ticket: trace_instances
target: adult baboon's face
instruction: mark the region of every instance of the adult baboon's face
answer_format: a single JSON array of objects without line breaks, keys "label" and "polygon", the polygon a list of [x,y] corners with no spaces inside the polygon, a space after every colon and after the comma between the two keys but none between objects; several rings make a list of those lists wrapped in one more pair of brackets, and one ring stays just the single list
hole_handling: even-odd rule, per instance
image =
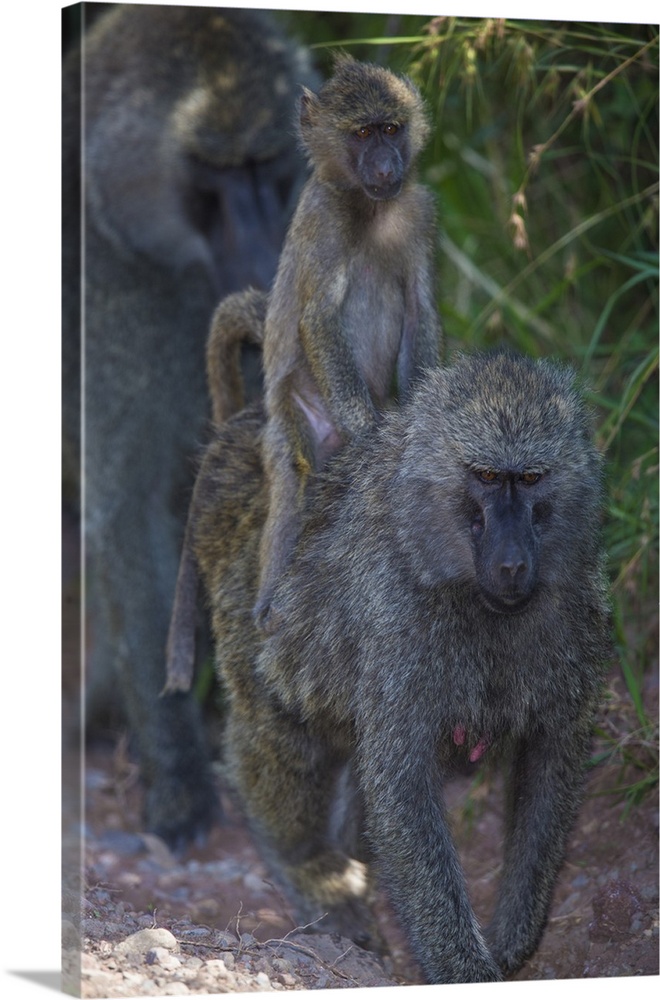
[{"label": "adult baboon's face", "polygon": [[470,526],[473,549],[476,581],[480,595],[490,609],[504,613],[513,613],[522,610],[530,600],[538,581],[541,540],[544,525],[549,519],[550,510],[543,473],[535,469],[524,469],[519,471],[478,468],[468,472],[468,491],[473,507]]}]

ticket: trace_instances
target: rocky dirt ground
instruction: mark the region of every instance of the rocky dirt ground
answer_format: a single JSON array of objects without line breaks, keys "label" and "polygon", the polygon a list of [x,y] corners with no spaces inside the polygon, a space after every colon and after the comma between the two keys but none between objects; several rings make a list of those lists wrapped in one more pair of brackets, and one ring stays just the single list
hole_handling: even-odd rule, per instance
[{"label": "rocky dirt ground", "polygon": [[[383,897],[375,904],[389,953],[381,957],[364,951],[346,939],[321,933],[304,933],[297,927],[284,897],[273,883],[218,777],[218,791],[227,817],[203,847],[191,847],[183,857],[174,857],[160,839],[142,831],[140,775],[122,734],[113,741],[91,743],[81,773],[85,792],[82,903],[82,954],[74,926],[64,919],[64,978],[86,998],[163,996],[271,990],[275,991],[396,985],[422,982],[406,944],[405,929],[398,925]],[[631,810],[615,790],[645,773],[622,769],[620,755],[595,767],[557,889],[548,926],[539,950],[518,974],[516,980],[557,980],[658,975],[658,811],[657,788]],[[450,786],[450,813],[477,916],[486,923],[494,900],[500,856],[502,807],[499,776],[476,769]],[[622,681],[615,670],[604,703],[600,730],[635,743],[635,714]],[[65,782],[70,794],[77,789],[78,766],[72,732],[65,726]],[[65,629],[65,664],[75,658],[75,641],[67,648],[66,636],[77,635],[75,600],[65,591],[65,619],[73,614],[71,629]],[[645,698],[650,716],[657,717],[658,689],[656,675],[648,680]],[[64,808],[64,843],[75,842],[75,795],[73,808]],[[65,909],[79,906],[75,879],[64,886]],[[607,746],[602,738],[596,750]]]},{"label": "rocky dirt ground", "polygon": [[[390,953],[381,959],[336,936],[298,932],[282,894],[272,882],[238,816],[218,783],[228,819],[215,829],[204,848],[191,848],[183,858],[174,857],[161,840],[140,830],[140,788],[137,768],[121,738],[116,746],[96,747],[89,753],[84,773],[86,794],[81,991],[84,997],[166,996],[245,991],[390,985],[422,981],[405,946],[405,936],[382,899],[377,903]],[[601,766],[594,774],[555,897],[551,919],[539,951],[516,978],[520,980],[658,975],[658,815],[656,798],[650,798],[624,816],[624,805],[610,791],[621,779],[618,766]],[[452,786],[452,817],[476,911],[485,920],[492,902],[498,872],[501,802],[498,778],[463,777]],[[73,929],[65,923],[65,943],[73,946],[67,960],[76,975],[77,945]]]}]

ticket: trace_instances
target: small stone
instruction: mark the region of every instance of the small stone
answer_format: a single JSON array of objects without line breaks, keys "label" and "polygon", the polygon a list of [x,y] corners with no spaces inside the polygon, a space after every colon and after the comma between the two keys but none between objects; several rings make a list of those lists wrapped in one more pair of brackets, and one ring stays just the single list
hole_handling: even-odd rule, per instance
[{"label": "small stone", "polygon": [[145,955],[152,949],[161,948],[172,950],[176,949],[177,945],[176,939],[170,931],[164,928],[152,928],[138,931],[128,937],[117,945],[116,951],[122,954],[135,953]]},{"label": "small stone", "polygon": [[142,884],[142,880],[137,872],[120,872],[117,876],[117,883],[124,886],[128,889],[137,889]]},{"label": "small stone", "polygon": [[122,974],[124,982],[131,987],[139,987],[144,981],[144,974],[141,972],[137,972],[129,970],[124,970]]},{"label": "small stone", "polygon": [[223,931],[219,932],[216,932],[213,937],[213,946],[219,948],[234,948],[238,946],[238,938],[232,933],[228,931]]},{"label": "small stone", "polygon": [[150,965],[157,964],[166,969],[178,968],[181,964],[180,960],[174,955],[172,955],[168,949],[163,947],[158,947],[149,950],[145,957],[146,963]]},{"label": "small stone", "polygon": [[162,997],[162,988],[156,980],[142,978],[137,995],[141,996],[144,995]]},{"label": "small stone", "polygon": [[208,928],[202,927],[191,927],[186,929],[186,936],[195,939],[202,939],[210,936],[211,932]]},{"label": "small stone", "polygon": [[227,967],[222,959],[213,959],[205,962],[205,969],[209,971],[213,975],[222,978],[226,978],[228,975]]},{"label": "small stone", "polygon": [[160,959],[170,954],[166,948],[158,947],[150,949],[146,954],[145,958],[146,964],[153,964],[158,963]]},{"label": "small stone", "polygon": [[190,983],[191,987],[198,991],[209,993],[217,992],[218,988],[218,980],[210,974],[205,968],[200,968]]}]

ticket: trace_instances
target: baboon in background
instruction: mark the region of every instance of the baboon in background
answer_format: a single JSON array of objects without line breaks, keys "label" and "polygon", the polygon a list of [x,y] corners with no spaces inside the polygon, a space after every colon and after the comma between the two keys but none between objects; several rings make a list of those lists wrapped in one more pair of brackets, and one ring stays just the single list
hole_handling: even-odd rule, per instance
[{"label": "baboon in background", "polygon": [[[249,284],[267,286],[275,273],[280,247],[306,171],[291,132],[299,83],[314,83],[305,53],[284,39],[266,13],[252,10],[120,5],[95,21],[83,38],[81,50],[68,55],[63,74],[64,460],[66,481],[78,482],[80,459],[81,364],[84,360],[84,526],[90,622],[89,717],[93,726],[98,709],[119,687],[146,785],[146,825],[175,846],[205,829],[212,819],[214,797],[197,707],[190,694],[158,699],[165,680],[165,645],[193,467],[191,460],[204,437],[207,406],[204,378],[205,343],[214,306],[225,294]],[[85,87],[84,175],[81,179],[81,68]],[[84,260],[80,251],[80,187],[84,194]],[[81,339],[81,270],[84,278],[84,328]]]},{"label": "baboon in background", "polygon": [[266,314],[263,362],[268,423],[264,438],[266,471],[271,496],[267,525],[262,537],[260,586],[255,606],[255,618],[268,632],[277,627],[277,613],[271,606],[273,590],[293,551],[308,480],[341,445],[370,429],[393,390],[403,400],[421,369],[439,363],[440,327],[436,313],[434,287],[435,213],[431,192],[415,182],[415,162],[430,132],[421,97],[411,82],[377,66],[361,63],[345,55],[337,57],[334,73],[316,95],[306,88],[300,102],[299,137],[314,170],[302,193],[285,242]]},{"label": "baboon in background", "polygon": [[[301,915],[355,934],[369,882],[360,858],[368,857],[401,918],[425,975],[432,982],[494,981],[517,970],[537,947],[545,925],[554,885],[580,799],[593,722],[609,648],[607,603],[599,534],[602,494],[600,458],[591,442],[590,421],[571,372],[550,363],[500,354],[457,358],[450,367],[429,371],[406,406],[386,412],[381,425],[341,451],[317,479],[296,551],[274,594],[286,624],[264,639],[251,614],[259,567],[259,541],[269,505],[260,445],[265,417],[257,405],[226,422],[207,449],[196,483],[189,519],[190,538],[210,603],[218,668],[230,698],[225,750],[228,770],[262,848],[301,906]],[[482,933],[472,910],[443,806],[443,784],[457,762],[483,758],[503,761],[507,784],[504,861],[492,924]],[[352,800],[365,837],[366,854],[346,841]]]}]

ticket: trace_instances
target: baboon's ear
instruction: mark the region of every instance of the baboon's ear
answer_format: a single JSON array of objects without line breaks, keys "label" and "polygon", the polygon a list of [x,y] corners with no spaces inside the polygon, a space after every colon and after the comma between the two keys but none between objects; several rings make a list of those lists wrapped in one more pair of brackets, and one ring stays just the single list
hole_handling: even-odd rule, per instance
[{"label": "baboon's ear", "polygon": [[319,102],[317,96],[312,91],[303,86],[299,102],[299,106],[300,124],[302,129],[313,127],[317,118],[319,107]]},{"label": "baboon's ear", "polygon": [[336,72],[341,69],[353,65],[357,65],[357,60],[348,52],[344,50],[337,50],[333,55],[333,72]]}]

